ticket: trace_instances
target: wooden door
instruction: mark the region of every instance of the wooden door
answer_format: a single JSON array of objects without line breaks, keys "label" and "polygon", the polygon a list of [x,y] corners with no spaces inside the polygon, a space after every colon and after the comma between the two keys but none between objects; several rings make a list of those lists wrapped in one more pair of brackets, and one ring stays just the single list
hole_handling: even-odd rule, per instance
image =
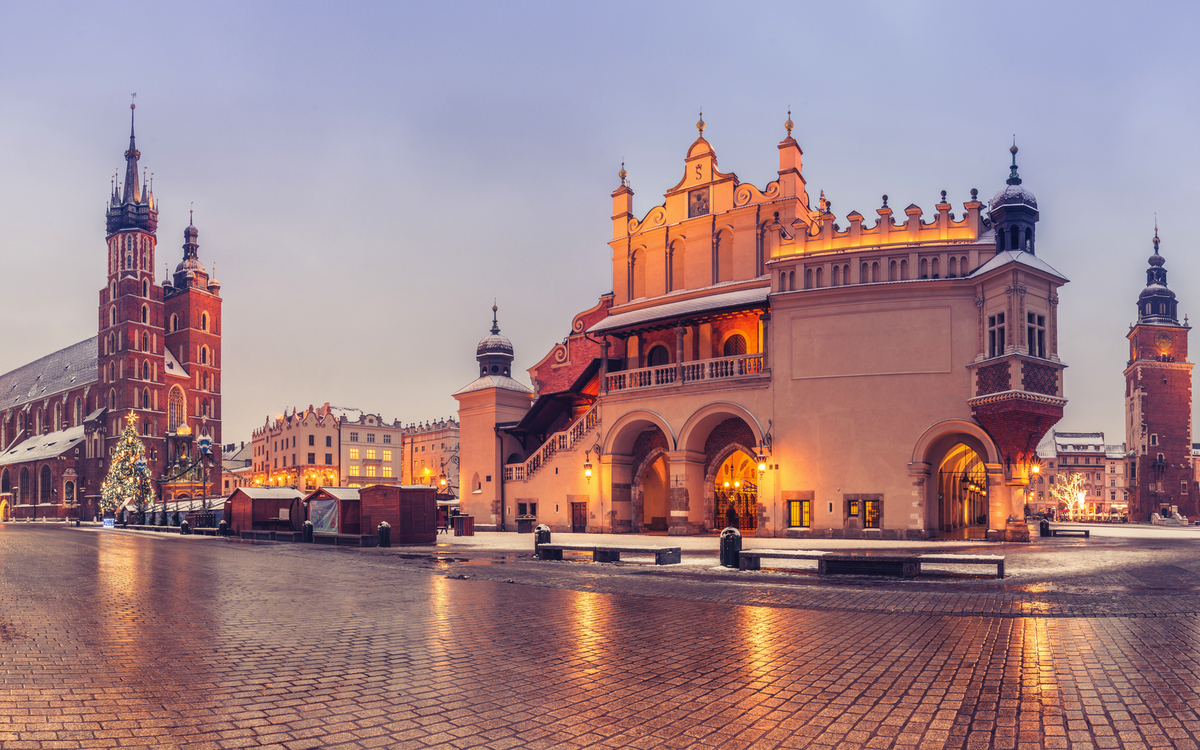
[{"label": "wooden door", "polygon": [[587,502],[573,502],[571,505],[571,518],[572,532],[578,533],[582,533],[586,532],[587,524]]}]

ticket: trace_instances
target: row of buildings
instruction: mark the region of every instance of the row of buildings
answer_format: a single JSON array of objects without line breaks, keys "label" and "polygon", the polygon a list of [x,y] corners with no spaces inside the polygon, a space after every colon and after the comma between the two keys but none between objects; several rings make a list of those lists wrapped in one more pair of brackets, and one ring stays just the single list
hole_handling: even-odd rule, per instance
[{"label": "row of buildings", "polygon": [[326,486],[362,487],[371,485],[434,484],[454,493],[458,486],[458,424],[453,418],[421,423],[386,422],[380,415],[331,405],[327,402],[320,407],[293,410],[273,419],[269,418],[253,432],[251,442],[242,446],[234,457],[242,466],[230,468],[225,479],[233,486],[285,486],[307,491]]}]

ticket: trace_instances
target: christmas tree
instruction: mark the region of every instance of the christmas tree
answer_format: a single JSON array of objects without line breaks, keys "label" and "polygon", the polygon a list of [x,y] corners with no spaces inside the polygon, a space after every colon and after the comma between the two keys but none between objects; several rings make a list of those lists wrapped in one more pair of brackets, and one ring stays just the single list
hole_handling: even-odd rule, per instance
[{"label": "christmas tree", "polygon": [[137,417],[131,412],[126,418],[127,423],[121,435],[115,450],[107,477],[102,483],[100,505],[105,514],[113,512],[129,503],[133,504],[139,515],[143,516],[152,496],[152,486],[145,464],[145,446],[137,436],[134,426]]}]

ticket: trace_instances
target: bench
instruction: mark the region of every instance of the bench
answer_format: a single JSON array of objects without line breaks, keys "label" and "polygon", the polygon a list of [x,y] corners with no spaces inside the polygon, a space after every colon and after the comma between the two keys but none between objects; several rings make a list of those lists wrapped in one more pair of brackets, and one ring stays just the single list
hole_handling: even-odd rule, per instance
[{"label": "bench", "polygon": [[315,533],[313,536],[313,544],[320,544],[338,546],[378,547],[378,535],[333,534],[325,534]]},{"label": "bench", "polygon": [[1051,536],[1080,536],[1084,538],[1090,538],[1090,529],[1051,529]]},{"label": "bench", "polygon": [[761,570],[761,559],[817,560],[818,575],[878,575],[911,578],[921,575],[923,565],[953,564],[958,565],[987,565],[996,567],[996,576],[999,580],[1005,577],[1004,556],[994,555],[963,555],[941,554],[906,555],[858,554],[795,550],[742,550],[739,554],[739,570]]},{"label": "bench", "polygon": [[580,551],[592,553],[594,562],[619,562],[621,553],[636,554],[654,554],[656,565],[679,564],[681,560],[681,547],[640,547],[618,546],[551,544],[536,544],[535,551],[535,556],[544,560],[563,560],[562,551]]}]

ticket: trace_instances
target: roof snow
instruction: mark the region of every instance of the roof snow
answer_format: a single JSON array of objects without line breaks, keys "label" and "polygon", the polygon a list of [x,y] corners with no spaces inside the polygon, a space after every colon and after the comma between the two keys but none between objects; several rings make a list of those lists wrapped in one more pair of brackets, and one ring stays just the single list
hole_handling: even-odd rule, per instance
[{"label": "roof snow", "polygon": [[84,428],[83,425],[32,437],[27,439],[0,455],[0,465],[6,465],[41,460],[58,456],[71,449],[83,445]]},{"label": "roof snow", "polygon": [[0,376],[0,410],[57,394],[98,381],[98,337],[93,337],[39,359]]}]

